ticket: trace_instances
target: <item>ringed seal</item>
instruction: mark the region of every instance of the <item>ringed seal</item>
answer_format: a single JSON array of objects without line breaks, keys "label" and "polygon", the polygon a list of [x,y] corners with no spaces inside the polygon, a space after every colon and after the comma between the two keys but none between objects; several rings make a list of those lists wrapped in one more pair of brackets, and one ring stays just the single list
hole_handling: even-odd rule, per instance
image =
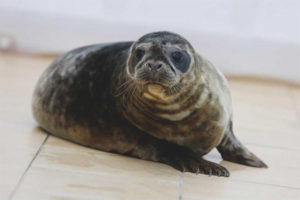
[{"label": "ringed seal", "polygon": [[263,162],[246,148],[234,135],[232,129],[232,104],[231,95],[225,77],[207,60],[195,52],[191,44],[185,39],[177,34],[169,32],[153,32],[145,35],[135,42],[122,42],[106,44],[100,44],[83,47],[73,50],[59,57],[47,68],[38,81],[33,97],[32,109],[34,116],[40,127],[54,135],[80,144],[101,150],[127,155],[143,159],[165,163],[181,171],[222,176],[229,176],[229,172],[220,165],[206,160],[201,157],[216,147],[225,160],[255,167],[268,167]]}]

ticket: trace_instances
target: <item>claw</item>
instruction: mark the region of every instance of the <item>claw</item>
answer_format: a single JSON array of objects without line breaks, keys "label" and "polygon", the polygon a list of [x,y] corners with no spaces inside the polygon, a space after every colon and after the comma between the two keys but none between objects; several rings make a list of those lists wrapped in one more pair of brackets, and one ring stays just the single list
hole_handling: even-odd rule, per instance
[{"label": "claw", "polygon": [[224,176],[228,178],[229,174],[225,168],[220,165],[203,159],[195,156],[189,155],[191,156],[185,156],[179,157],[181,156],[176,157],[176,159],[170,159],[171,162],[167,163],[170,164],[175,168],[178,169],[183,172],[189,172],[199,174],[199,173],[204,174],[211,176],[215,175],[216,176]]},{"label": "claw", "polygon": [[209,169],[209,176],[213,175],[212,174],[212,169]]}]

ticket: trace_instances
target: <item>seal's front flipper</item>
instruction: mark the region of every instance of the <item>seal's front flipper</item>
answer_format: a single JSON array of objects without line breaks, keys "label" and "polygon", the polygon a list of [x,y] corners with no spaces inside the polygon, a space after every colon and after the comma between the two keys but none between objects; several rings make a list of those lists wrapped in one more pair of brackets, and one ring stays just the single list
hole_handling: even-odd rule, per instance
[{"label": "seal's front flipper", "polygon": [[165,163],[183,172],[199,173],[203,174],[219,176],[229,177],[230,175],[229,171],[221,165],[205,160],[201,158],[195,153],[191,150],[187,148],[173,144],[169,143],[169,145],[164,145],[164,148],[161,149],[158,155],[158,161]]},{"label": "seal's front flipper", "polygon": [[261,160],[247,149],[234,135],[232,129],[232,122],[230,122],[230,124],[226,132],[225,133],[223,140],[221,142],[217,147],[218,150],[222,156],[223,159],[229,161],[254,167],[265,168],[267,168],[267,165]]},{"label": "seal's front flipper", "polygon": [[190,149],[164,140],[160,140],[149,135],[140,133],[142,134],[138,134],[136,138],[138,138],[137,142],[135,142],[135,145],[131,145],[131,147],[128,151],[123,154],[140,158],[144,159],[163,163],[169,165],[182,172],[200,173],[210,175],[229,177],[229,173],[227,169],[220,165],[203,159],[196,153]]}]

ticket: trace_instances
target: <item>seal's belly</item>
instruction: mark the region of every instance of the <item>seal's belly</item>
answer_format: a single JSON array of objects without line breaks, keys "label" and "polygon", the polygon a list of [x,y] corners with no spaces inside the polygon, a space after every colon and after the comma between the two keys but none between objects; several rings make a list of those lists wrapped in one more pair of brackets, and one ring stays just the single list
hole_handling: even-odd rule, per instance
[{"label": "seal's belly", "polygon": [[[224,131],[228,122],[226,114],[219,108],[213,108],[208,106],[208,107],[195,110],[186,117],[179,121],[173,121],[173,125],[171,122],[166,130],[163,126],[162,130],[165,135],[169,135],[168,132],[169,130],[172,134],[165,139],[184,146],[187,146],[203,154],[207,153],[213,148],[217,146],[221,140],[223,136]],[[180,114],[176,114],[173,119],[177,119],[181,117]],[[185,116],[188,113],[184,113]]]},{"label": "seal's belly", "polygon": [[[222,138],[224,131],[229,120],[229,117],[225,109],[219,104],[217,99],[210,101],[204,105],[199,106],[196,104],[188,109],[180,110],[172,112],[159,112],[160,110],[151,109],[147,110],[145,106],[143,110],[134,108],[137,106],[129,106],[130,112],[125,113],[127,119],[140,129],[160,139],[163,139],[180,145],[187,146],[200,153],[205,154],[218,145]],[[167,106],[176,110],[176,104],[171,105],[164,105]]]}]

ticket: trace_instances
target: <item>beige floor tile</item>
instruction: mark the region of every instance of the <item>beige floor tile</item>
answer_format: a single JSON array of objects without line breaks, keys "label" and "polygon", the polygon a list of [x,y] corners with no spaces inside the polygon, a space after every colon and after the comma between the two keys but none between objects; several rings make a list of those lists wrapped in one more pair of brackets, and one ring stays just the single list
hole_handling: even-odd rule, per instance
[{"label": "beige floor tile", "polygon": [[123,199],[134,200],[149,199],[174,200],[178,199],[178,190],[179,186],[178,183],[168,182],[163,182],[156,180],[148,181],[144,179],[138,179],[127,177],[121,177],[109,175],[99,175],[84,173],[74,173],[51,169],[39,168],[33,167],[26,176],[23,183],[18,192],[13,199],[16,200],[38,200],[43,199],[48,200],[57,200],[82,199],[97,200],[101,199],[110,200],[116,200]]},{"label": "beige floor tile", "polygon": [[45,144],[45,148],[47,147],[51,148],[60,149],[63,151],[68,150],[82,151],[86,151],[95,152],[95,150],[91,148],[87,147],[71,142],[68,141],[64,139],[59,138],[54,136],[50,136]]},{"label": "beige floor tile", "polygon": [[[266,109],[262,106],[256,106],[248,104],[234,103],[234,115],[233,119],[234,127],[238,127],[245,128],[253,130],[269,131],[284,133],[298,133],[298,120],[296,114],[288,118],[281,117],[285,114],[280,111],[274,109],[272,110]],[[290,112],[295,112],[294,108],[289,108]]]},{"label": "beige floor tile", "polygon": [[270,84],[268,83],[264,84],[246,81],[231,81],[230,85],[232,89],[234,112],[233,118],[234,126],[254,130],[266,131],[270,132],[291,133],[299,133],[298,118],[288,86],[282,85]]},{"label": "beige floor tile", "polygon": [[210,200],[231,200],[235,199],[242,200],[280,200],[294,200],[300,198],[300,190],[289,188],[270,185],[265,185],[254,183],[235,181],[229,178],[208,177],[198,176],[192,176],[188,174],[184,176],[182,187],[182,194],[183,200],[203,200],[201,199]]},{"label": "beige floor tile", "polygon": [[295,113],[290,110],[294,107],[291,102],[289,87],[285,85],[280,85],[265,83],[265,84],[253,82],[244,81],[231,81],[229,82],[233,99],[233,105],[237,104],[255,106],[258,108],[263,108],[273,112],[274,109],[282,114],[277,116],[281,118],[281,119],[293,117],[295,116]]},{"label": "beige floor tile", "polygon": [[276,148],[276,147],[280,148],[300,150],[300,144],[299,146],[300,136],[300,128],[298,133],[296,130],[296,126],[294,132],[285,132],[287,133],[273,131],[269,131],[253,130],[246,128],[239,127],[235,127],[234,130],[235,134],[239,139],[241,141],[246,144],[253,144],[270,147]]},{"label": "beige floor tile", "polygon": [[[287,88],[291,87],[290,86],[290,85],[278,82],[272,82],[264,80],[242,79],[229,78],[231,77],[228,78],[229,85],[231,90],[235,95],[240,97],[245,96],[249,97],[252,101],[260,101],[263,99],[276,103],[285,101],[284,97],[287,93]],[[250,94],[255,94],[256,98],[251,96]],[[276,99],[272,98],[275,96],[280,97]]]},{"label": "beige floor tile", "polygon": [[[49,145],[48,141],[32,166],[56,169],[73,172],[97,174],[110,174],[128,177],[134,177],[148,179],[154,179],[156,180],[178,182],[180,174],[178,171],[169,166],[154,162],[141,160],[141,159],[132,158],[116,154],[104,152],[80,146],[77,148],[73,148],[76,146],[69,142],[56,138],[50,137],[49,141],[53,144],[53,141],[57,141],[56,146]],[[57,147],[59,143],[61,146]]]},{"label": "beige floor tile", "polygon": [[[296,86],[288,88],[290,89],[291,95],[293,99],[293,101],[296,107],[299,120],[300,120],[300,86],[296,87]],[[300,123],[299,124],[300,126]]]},{"label": "beige floor tile", "polygon": [[0,190],[0,198],[1,200],[5,200],[9,199],[9,196],[11,192],[13,187],[15,186],[13,185],[5,184],[7,185],[1,185]]},{"label": "beige floor tile", "polygon": [[49,59],[36,59],[33,63],[31,58],[29,59],[26,57],[21,58],[17,56],[7,55],[0,54],[0,134],[1,138],[0,143],[0,193],[1,199],[7,199],[31,161],[42,143],[46,139],[46,134],[35,129],[35,124],[31,116],[30,104],[33,87],[37,79],[39,74],[49,61]]}]

